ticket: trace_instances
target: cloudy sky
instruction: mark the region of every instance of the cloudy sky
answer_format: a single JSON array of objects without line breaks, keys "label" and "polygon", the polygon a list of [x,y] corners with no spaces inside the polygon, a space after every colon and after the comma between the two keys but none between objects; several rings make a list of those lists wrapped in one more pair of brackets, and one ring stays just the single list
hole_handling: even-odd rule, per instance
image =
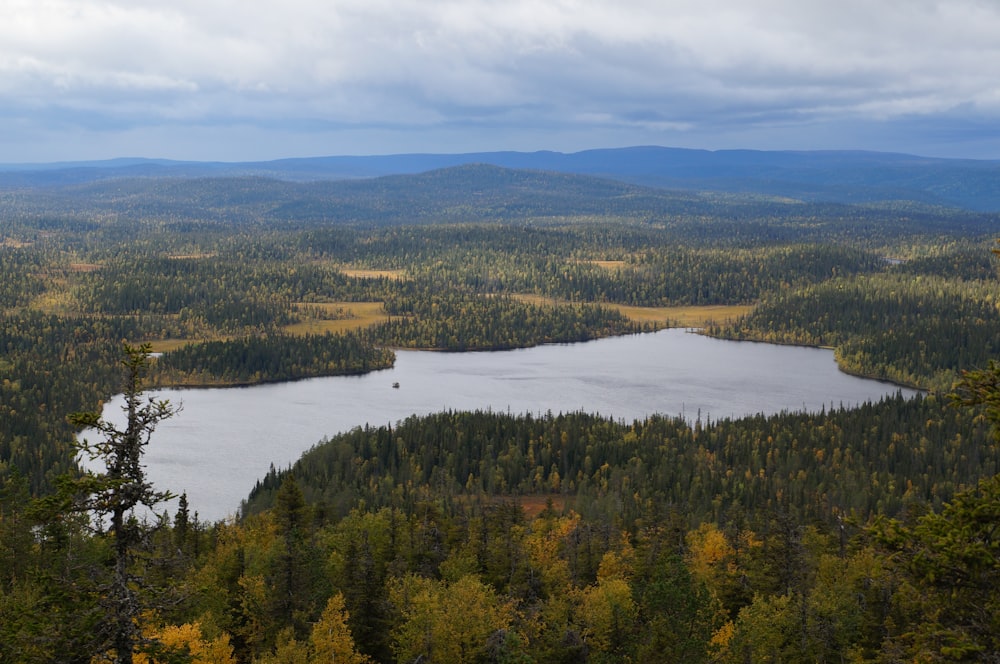
[{"label": "cloudy sky", "polygon": [[649,144],[712,149],[873,149],[937,156],[1000,159],[1000,0],[280,0],[0,0],[0,162],[34,162],[135,156],[230,161],[318,155],[549,149],[568,152],[591,148]]}]

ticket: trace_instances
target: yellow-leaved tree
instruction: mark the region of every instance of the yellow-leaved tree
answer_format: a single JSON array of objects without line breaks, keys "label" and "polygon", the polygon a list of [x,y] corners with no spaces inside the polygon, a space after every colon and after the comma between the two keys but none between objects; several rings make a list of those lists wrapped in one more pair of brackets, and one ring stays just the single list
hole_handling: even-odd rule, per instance
[{"label": "yellow-leaved tree", "polygon": [[347,624],[349,615],[345,608],[344,594],[337,593],[329,599],[320,619],[313,627],[310,639],[313,661],[322,662],[336,662],[340,664],[368,664],[371,660],[366,656],[357,652],[354,641]]},{"label": "yellow-leaved tree", "polygon": [[457,664],[482,661],[491,650],[505,651],[513,643],[521,643],[521,639],[509,633],[516,614],[513,603],[501,597],[489,586],[483,583],[474,575],[465,575],[453,583],[445,583],[411,575],[398,580],[390,590],[390,600],[401,612],[404,621],[393,631],[394,648],[398,661]]},{"label": "yellow-leaved tree", "polygon": [[[168,625],[152,631],[150,635],[155,641],[158,651],[169,654],[174,653],[182,653],[191,658],[184,660],[196,664],[236,664],[228,634],[223,634],[213,639],[206,639],[198,622],[176,625]],[[134,654],[134,664],[152,664],[158,661],[162,661],[160,657],[142,652]]]}]

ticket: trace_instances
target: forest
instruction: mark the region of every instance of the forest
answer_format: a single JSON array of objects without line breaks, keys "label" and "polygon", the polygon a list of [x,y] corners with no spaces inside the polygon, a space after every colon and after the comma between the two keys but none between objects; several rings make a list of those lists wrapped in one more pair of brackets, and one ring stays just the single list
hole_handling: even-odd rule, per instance
[{"label": "forest", "polygon": [[[1000,650],[1000,544],[993,531],[1000,514],[1000,385],[996,215],[903,200],[852,205],[743,194],[680,192],[588,177],[480,165],[343,183],[291,183],[258,177],[146,178],[5,188],[0,195],[0,662],[808,662],[993,661]],[[393,365],[393,349],[494,350],[640,333],[678,324],[721,338],[831,347],[842,371],[922,389],[923,395],[848,408],[693,422],[659,415],[626,424],[586,413],[445,412],[330,435],[286,469],[265,460],[237,518],[212,524],[198,520],[198,506],[144,481],[140,453],[171,405],[143,399],[153,386],[229,386],[361,373]],[[135,397],[127,431],[99,420],[102,402],[122,392]],[[99,427],[106,440],[83,448],[74,435],[83,425]],[[106,474],[81,471],[80,452],[110,461]],[[153,506],[153,520],[128,517],[140,503]]]}]

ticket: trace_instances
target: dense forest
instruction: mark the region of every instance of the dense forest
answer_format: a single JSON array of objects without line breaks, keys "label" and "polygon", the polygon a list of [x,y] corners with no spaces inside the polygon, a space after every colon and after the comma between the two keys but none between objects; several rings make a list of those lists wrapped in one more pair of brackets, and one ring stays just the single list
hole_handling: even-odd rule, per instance
[{"label": "dense forest", "polygon": [[[993,527],[1000,516],[999,379],[1000,303],[994,259],[996,215],[894,200],[858,206],[755,195],[677,192],[576,175],[507,170],[483,165],[352,182],[282,182],[259,177],[145,178],[9,187],[0,196],[0,661],[385,662],[804,662],[993,661],[1000,648],[1000,561]],[[392,365],[394,348],[493,350],[636,333],[673,325],[697,327],[714,336],[832,347],[842,370],[924,389],[924,395],[841,409],[696,422],[661,416],[621,423],[583,412],[543,415],[447,412],[329,435],[289,468],[270,468],[267,458],[237,520],[205,524],[183,495],[172,514],[142,477],[141,450],[170,407],[141,399],[150,386],[242,385],[365,372]],[[136,396],[127,431],[105,428],[106,442],[81,450],[73,434],[120,391]],[[106,474],[82,473],[76,461],[81,451],[112,461]],[[123,516],[147,500],[158,517],[150,523]]]},{"label": "dense forest", "polygon": [[628,525],[643,520],[645,510],[674,504],[683,510],[692,525],[721,519],[733,510],[781,510],[804,522],[835,524],[846,517],[862,524],[879,513],[899,514],[909,503],[938,508],[968,482],[971,467],[975,477],[1000,473],[1000,452],[983,421],[974,421],[934,396],[909,400],[898,397],[856,408],[813,414],[792,413],[690,425],[681,418],[654,417],[627,425],[584,413],[539,417],[481,413],[445,413],[406,420],[393,427],[355,429],[316,446],[285,472],[272,470],[251,493],[243,511],[250,514],[273,506],[273,495],[287,475],[294,476],[309,502],[339,518],[360,501],[373,508],[409,505],[436,497],[462,501],[462,496],[560,496],[583,516]]}]

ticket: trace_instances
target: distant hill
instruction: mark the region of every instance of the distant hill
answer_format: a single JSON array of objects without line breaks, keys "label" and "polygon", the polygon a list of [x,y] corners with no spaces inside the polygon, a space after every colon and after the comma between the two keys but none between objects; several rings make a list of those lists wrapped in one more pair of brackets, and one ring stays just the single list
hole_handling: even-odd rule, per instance
[{"label": "distant hill", "polygon": [[[291,181],[249,175],[226,177],[112,177],[78,183],[52,182],[47,186],[22,189],[6,212],[59,218],[72,209],[72,216],[186,220],[211,223],[291,223],[311,226],[332,223],[395,224],[439,222],[520,221],[531,219],[592,216],[640,219],[716,214],[726,205],[716,195],[671,191],[592,176],[533,170],[517,170],[485,164],[470,164],[418,173],[345,180]],[[746,211],[751,203],[736,201],[739,211]]]},{"label": "distant hill", "polygon": [[906,201],[979,211],[1000,211],[1000,161],[939,159],[889,153],[845,151],[819,151],[807,152],[732,150],[712,151],[657,147],[634,147],[585,151],[567,154],[555,152],[495,152],[456,154],[408,154],[377,156],[338,156],[237,163],[129,159],[37,165],[0,165],[0,188],[60,187],[109,179],[158,177],[191,178],[220,177],[258,177],[297,182],[368,179],[382,176],[415,174],[473,164],[486,164],[506,168],[592,176],[663,189],[758,194],[812,202],[859,203]]},{"label": "distant hill", "polygon": [[996,214],[909,202],[865,205],[803,201],[767,195],[665,189],[587,175],[540,170],[514,169],[485,164],[468,164],[418,173],[338,180],[294,181],[258,176],[166,177],[111,177],[83,182],[25,186],[5,192],[0,184],[0,223],[26,221],[43,229],[89,229],[141,221],[190,229],[224,227],[320,228],[338,225],[383,226],[416,224],[501,222],[510,224],[616,222],[672,228],[680,239],[704,235],[707,224],[736,242],[752,237],[757,241],[807,241],[833,234],[872,240],[876,237],[915,234],[994,237],[998,232]]}]

